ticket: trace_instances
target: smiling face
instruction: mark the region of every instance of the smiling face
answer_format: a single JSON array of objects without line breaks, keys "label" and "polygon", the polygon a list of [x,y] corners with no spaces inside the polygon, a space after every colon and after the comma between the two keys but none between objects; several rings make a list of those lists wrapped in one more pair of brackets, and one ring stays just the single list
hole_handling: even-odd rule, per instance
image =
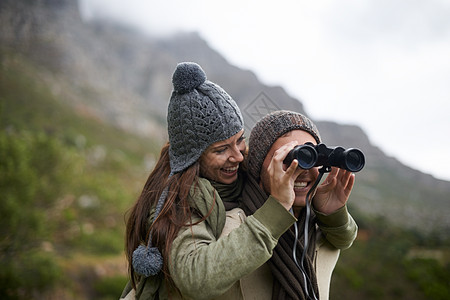
[{"label": "smiling face", "polygon": [[243,134],[245,133],[243,129],[228,139],[211,144],[202,154],[199,161],[200,165],[200,175],[210,180],[226,184],[232,184],[237,178],[239,165],[244,159],[243,153],[244,153],[246,146]]},{"label": "smiling face", "polygon": [[[269,194],[271,190],[270,183],[270,179],[267,170],[275,151],[284,145],[294,140],[299,145],[304,145],[307,141],[317,145],[317,143],[313,136],[307,132],[302,130],[293,130],[283,135],[275,141],[272,145],[263,163],[261,171],[261,179],[260,183],[263,189]],[[303,208],[306,204],[306,196],[319,175],[317,166],[308,170],[303,170],[296,179],[294,186],[295,198],[293,206],[294,211]],[[285,165],[283,167],[285,171],[289,167]]]}]

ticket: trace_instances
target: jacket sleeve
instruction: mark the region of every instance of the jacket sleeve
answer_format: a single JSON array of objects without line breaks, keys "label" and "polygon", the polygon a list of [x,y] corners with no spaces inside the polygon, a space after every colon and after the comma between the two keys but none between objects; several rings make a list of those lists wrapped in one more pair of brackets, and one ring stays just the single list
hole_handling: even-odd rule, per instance
[{"label": "jacket sleeve", "polygon": [[349,248],[353,243],[357,235],[358,227],[352,216],[348,212],[346,205],[341,208],[332,214],[328,215],[323,214],[317,211],[314,211],[318,219],[318,225],[327,240],[335,247],[342,250]]},{"label": "jacket sleeve", "polygon": [[204,221],[200,223],[182,230],[172,244],[169,266],[171,275],[175,284],[186,299],[209,299],[223,294],[240,278],[254,271],[272,257],[272,252],[277,243],[279,237],[297,220],[275,199],[270,196],[263,206],[253,215],[246,218],[245,222],[235,229],[227,236],[216,239]]}]

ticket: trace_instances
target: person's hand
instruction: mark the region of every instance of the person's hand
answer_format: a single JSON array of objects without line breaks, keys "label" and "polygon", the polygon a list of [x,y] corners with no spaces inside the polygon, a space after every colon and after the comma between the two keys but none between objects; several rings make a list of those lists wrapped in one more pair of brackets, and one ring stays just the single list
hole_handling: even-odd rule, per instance
[{"label": "person's hand", "polygon": [[333,167],[331,171],[326,178],[323,183],[319,186],[313,199],[313,205],[316,210],[320,212],[328,215],[334,212],[345,205],[349,197],[354,184],[355,179],[355,175],[351,172],[346,170]]},{"label": "person's hand", "polygon": [[267,170],[270,180],[270,194],[276,199],[288,210],[292,207],[295,198],[294,185],[295,180],[302,170],[298,166],[298,161],[294,159],[289,167],[285,171],[283,161],[287,155],[297,144],[296,142],[291,142],[285,145],[284,145],[275,151]]}]

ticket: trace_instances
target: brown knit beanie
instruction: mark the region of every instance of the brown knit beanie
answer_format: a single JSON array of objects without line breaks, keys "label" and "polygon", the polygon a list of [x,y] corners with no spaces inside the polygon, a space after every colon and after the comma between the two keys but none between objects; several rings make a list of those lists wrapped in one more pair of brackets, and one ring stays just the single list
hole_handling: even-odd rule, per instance
[{"label": "brown knit beanie", "polygon": [[301,130],[309,132],[319,144],[321,140],[320,135],[314,123],[307,117],[299,113],[291,111],[276,111],[267,115],[255,124],[255,125],[251,132],[249,140],[249,150],[247,158],[248,174],[258,181],[259,181],[261,168],[265,158],[273,143],[284,134],[293,130]]}]

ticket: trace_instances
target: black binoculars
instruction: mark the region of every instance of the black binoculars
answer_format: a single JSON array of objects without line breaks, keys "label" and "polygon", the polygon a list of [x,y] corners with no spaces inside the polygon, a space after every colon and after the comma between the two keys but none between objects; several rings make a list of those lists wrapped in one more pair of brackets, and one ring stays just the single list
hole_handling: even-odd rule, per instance
[{"label": "black binoculars", "polygon": [[283,162],[285,164],[291,165],[292,160],[297,159],[299,167],[305,170],[320,166],[329,167],[336,167],[353,172],[358,172],[365,166],[365,159],[364,155],[360,150],[353,148],[347,150],[342,147],[329,148],[324,144],[322,143],[315,145],[309,142],[302,145],[295,146],[288,154]]}]

